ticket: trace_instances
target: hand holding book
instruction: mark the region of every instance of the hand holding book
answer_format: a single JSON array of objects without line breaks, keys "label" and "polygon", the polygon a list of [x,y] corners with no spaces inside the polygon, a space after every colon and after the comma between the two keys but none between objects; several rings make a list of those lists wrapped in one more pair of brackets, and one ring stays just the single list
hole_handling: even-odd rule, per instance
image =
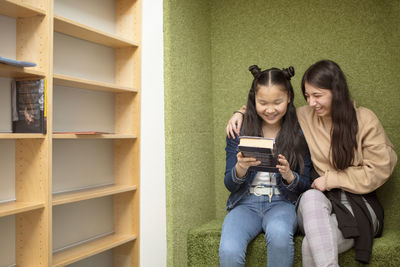
[{"label": "hand holding book", "polygon": [[284,156],[279,154],[277,158],[274,154],[274,146],[275,144],[274,139],[265,138],[261,137],[245,136],[240,136],[239,150],[241,151],[237,154],[238,162],[236,166],[236,171],[239,178],[244,176],[249,168],[253,170],[259,171],[274,172],[280,172],[284,180],[289,184],[294,180],[294,175],[290,168],[290,164]]},{"label": "hand holding book", "polygon": [[240,136],[239,149],[243,156],[247,158],[254,158],[260,162],[256,165],[253,164],[249,167],[251,170],[269,172],[278,172],[277,165],[276,157],[274,154],[274,139],[268,138],[259,137],[251,136]]},{"label": "hand holding book", "polygon": [[253,157],[245,157],[242,152],[239,152],[237,155],[237,163],[235,169],[236,167],[236,174],[238,178],[242,178],[246,175],[247,171],[250,167],[254,167],[259,165],[262,162]]},{"label": "hand holding book", "polygon": [[279,164],[277,165],[276,166],[281,174],[283,179],[289,184],[294,180],[294,175],[290,168],[290,167],[289,163],[283,155],[279,154],[278,156],[278,160]]}]

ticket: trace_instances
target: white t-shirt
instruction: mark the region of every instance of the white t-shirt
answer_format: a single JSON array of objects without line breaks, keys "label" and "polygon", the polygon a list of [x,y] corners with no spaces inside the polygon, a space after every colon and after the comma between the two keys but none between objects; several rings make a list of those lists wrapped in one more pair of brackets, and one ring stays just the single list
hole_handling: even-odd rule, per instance
[{"label": "white t-shirt", "polygon": [[267,185],[276,186],[276,174],[271,172],[259,172],[261,171],[257,172],[253,181],[252,182],[252,186],[263,185]]}]

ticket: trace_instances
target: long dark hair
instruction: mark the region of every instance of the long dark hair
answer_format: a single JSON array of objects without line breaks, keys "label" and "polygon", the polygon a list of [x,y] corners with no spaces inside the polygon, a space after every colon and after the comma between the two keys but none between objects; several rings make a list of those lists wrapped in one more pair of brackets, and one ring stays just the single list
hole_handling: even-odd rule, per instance
[{"label": "long dark hair", "polygon": [[345,76],[338,64],[330,60],[321,60],[310,66],[304,74],[302,80],[302,91],[305,98],[305,82],[322,89],[328,89],[332,91],[331,118],[332,118],[331,141],[330,151],[332,154],[333,166],[338,170],[343,170],[350,166],[354,159],[354,152],[357,147],[356,137],[358,130],[358,123],[355,108],[350,96],[350,94]]},{"label": "long dark hair", "polygon": [[293,67],[286,68],[281,70],[277,68],[273,68],[262,71],[257,65],[249,66],[249,71],[253,74],[254,78],[248,95],[247,107],[243,122],[242,130],[242,134],[250,136],[263,136],[262,127],[263,120],[257,113],[256,109],[255,96],[260,86],[279,85],[287,92],[290,100],[288,104],[286,113],[282,118],[281,127],[275,140],[276,146],[275,152],[284,155],[288,161],[292,170],[299,170],[302,174],[304,167],[303,155],[305,154],[306,144],[304,137],[301,133],[297,117],[296,110],[293,103],[294,97],[294,92],[290,80],[290,78],[294,76],[295,72]]}]

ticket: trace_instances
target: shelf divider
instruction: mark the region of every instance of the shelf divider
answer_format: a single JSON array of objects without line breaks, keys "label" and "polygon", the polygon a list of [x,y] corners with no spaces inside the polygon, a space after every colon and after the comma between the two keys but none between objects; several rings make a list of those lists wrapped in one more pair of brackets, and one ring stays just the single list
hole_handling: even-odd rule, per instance
[{"label": "shelf divider", "polygon": [[38,139],[45,138],[46,136],[45,134],[35,133],[0,133],[0,139]]},{"label": "shelf divider", "polygon": [[54,74],[53,77],[54,84],[56,85],[69,87],[85,89],[98,91],[115,92],[137,92],[137,89],[130,87],[117,85],[109,83],[93,81],[81,78],[60,74]]},{"label": "shelf divider", "polygon": [[116,35],[104,32],[82,24],[71,20],[61,16],[55,15],[54,18],[54,30],[61,33],[75,37],[81,39],[96,43],[106,46],[115,48],[128,47],[136,47],[139,45],[135,42]]},{"label": "shelf divider", "polygon": [[41,78],[45,77],[45,72],[33,69],[27,68],[16,67],[9,65],[1,63],[0,64],[0,77],[15,78]]},{"label": "shelf divider", "polygon": [[46,11],[43,9],[21,1],[22,0],[0,0],[0,6],[1,14],[7,16],[15,18],[22,17],[30,17],[38,15],[46,15]]},{"label": "shelf divider", "polygon": [[39,209],[44,207],[44,203],[36,202],[29,202],[11,201],[13,202],[9,202],[0,204],[0,217],[5,217],[5,216],[17,214],[33,210]]},{"label": "shelf divider", "polygon": [[81,134],[67,133],[63,133],[59,132],[61,133],[53,133],[53,139],[135,139],[138,137],[134,134]]},{"label": "shelf divider", "polygon": [[79,201],[102,197],[131,191],[135,191],[137,187],[134,185],[111,185],[109,186],[105,186],[89,189],[74,191],[63,193],[53,195],[53,206],[65,204]]},{"label": "shelf divider", "polygon": [[94,240],[53,254],[53,267],[59,267],[67,265],[89,257],[91,256],[105,251],[132,241],[136,240],[136,235],[132,234],[131,235],[123,234],[114,234]]}]

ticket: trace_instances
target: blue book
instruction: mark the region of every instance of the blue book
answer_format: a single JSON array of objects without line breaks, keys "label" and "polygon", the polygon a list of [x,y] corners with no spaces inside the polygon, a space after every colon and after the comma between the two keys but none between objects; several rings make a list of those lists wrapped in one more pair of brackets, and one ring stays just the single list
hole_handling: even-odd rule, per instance
[{"label": "blue book", "polygon": [[36,66],[36,63],[34,63],[26,61],[19,61],[3,57],[0,56],[0,63],[4,63],[5,64],[14,66],[19,67],[32,67]]}]

